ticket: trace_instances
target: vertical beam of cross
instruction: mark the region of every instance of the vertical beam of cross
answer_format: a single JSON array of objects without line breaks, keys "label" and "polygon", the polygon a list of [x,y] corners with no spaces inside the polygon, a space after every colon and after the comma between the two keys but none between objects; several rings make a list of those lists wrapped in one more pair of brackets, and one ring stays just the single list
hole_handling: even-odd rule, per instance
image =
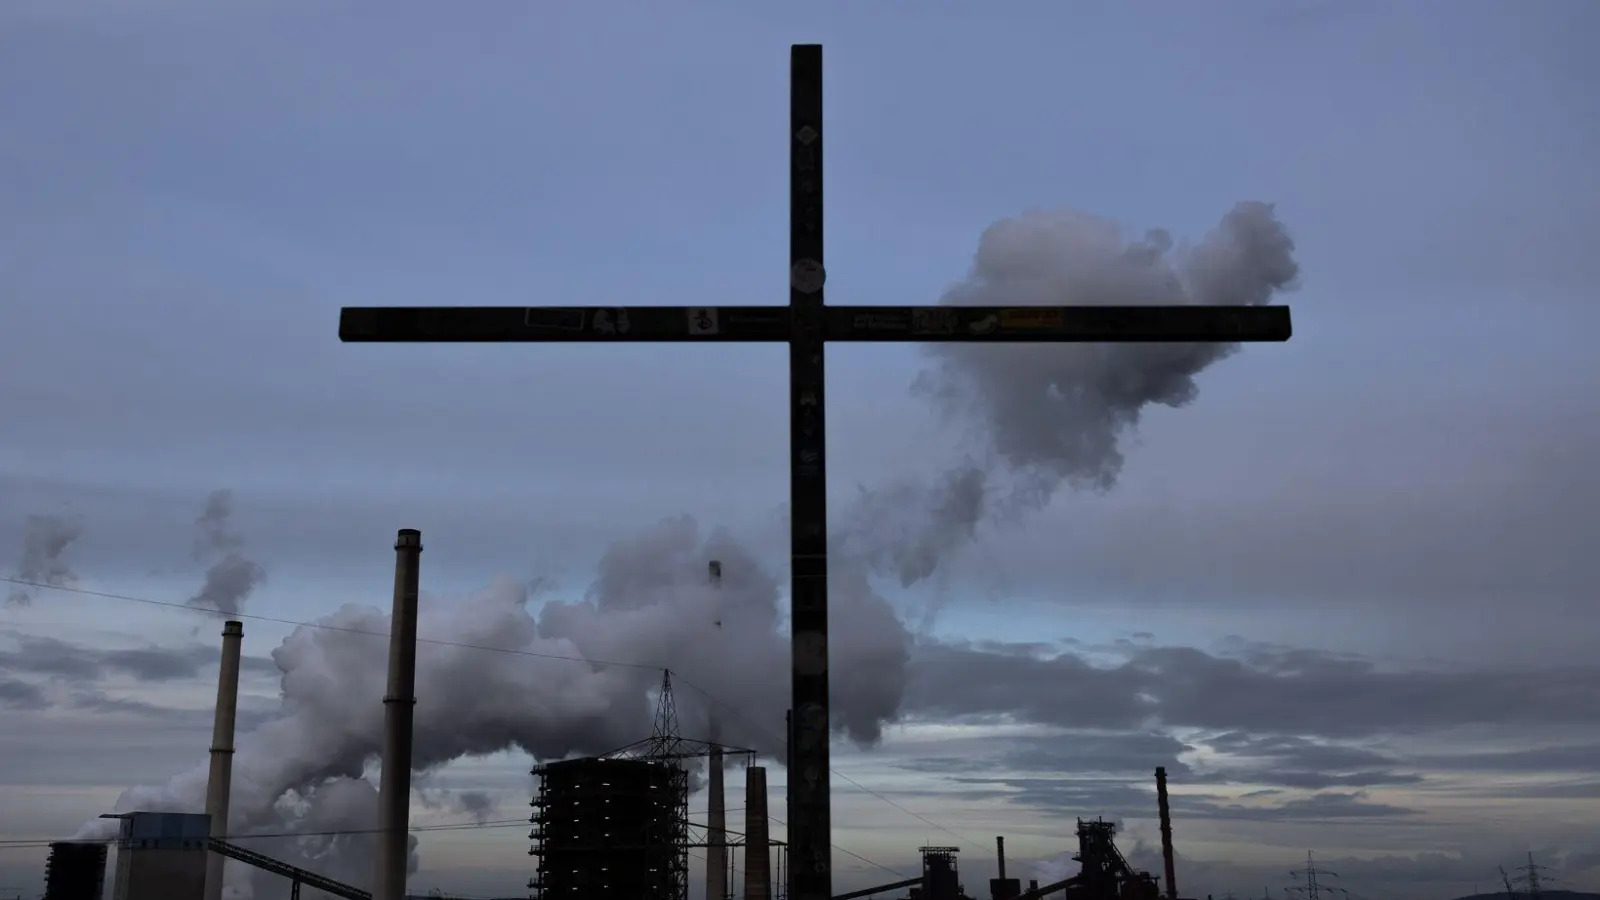
[{"label": "vertical beam of cross", "polygon": [[794,900],[826,900],[831,897],[828,624],[828,548],[826,522],[825,364],[822,49],[818,44],[791,47],[790,184],[790,253],[791,573],[791,701],[796,727],[790,782],[791,893]]}]

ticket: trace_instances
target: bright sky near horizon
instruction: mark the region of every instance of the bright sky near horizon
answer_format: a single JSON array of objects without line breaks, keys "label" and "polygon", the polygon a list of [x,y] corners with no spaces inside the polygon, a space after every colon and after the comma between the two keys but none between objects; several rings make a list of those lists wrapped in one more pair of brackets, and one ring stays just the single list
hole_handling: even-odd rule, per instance
[{"label": "bright sky near horizon", "polygon": [[[1600,281],[1600,104],[1591,45],[1600,9],[1585,2],[922,3],[417,3],[331,6],[296,0],[9,0],[0,14],[0,573],[23,577],[46,528],[79,527],[51,576],[91,591],[184,604],[230,556],[247,615],[385,629],[395,528],[422,529],[429,635],[683,669],[691,717],[713,696],[749,713],[751,741],[770,731],[779,666],[787,428],[781,347],[341,346],[335,332],[340,305],[784,303],[787,265],[787,46],[826,46],[829,301],[928,304],[968,277],[986,228],[1008,217],[1073,210],[1121,224],[1130,243],[1163,228],[1181,250],[1200,244],[1241,200],[1272,202],[1300,265],[1292,342],[1248,347],[1198,374],[1192,403],[1150,406],[1121,437],[1122,471],[1110,490],[1059,489],[1043,507],[986,516],[925,581],[843,589],[834,678],[858,745],[841,735],[836,778],[835,844],[886,868],[909,872],[923,843],[960,844],[969,893],[985,892],[999,833],[1024,873],[1057,871],[1077,815],[1119,819],[1135,861],[1157,872],[1151,769],[1172,771],[1183,892],[1280,890],[1311,848],[1360,896],[1445,899],[1490,886],[1531,850],[1573,889],[1600,890],[1600,627],[1592,614],[1600,539],[1594,285]],[[4,842],[68,836],[137,784],[184,796],[169,780],[205,763],[218,627],[192,611],[42,588],[0,612],[0,895],[39,888],[44,850]],[[532,746],[578,752],[648,725],[649,674],[437,647],[423,652],[440,758],[471,752],[424,777],[417,822],[523,819]],[[830,459],[836,531],[878,496],[907,516],[916,503],[888,489],[985,453],[985,418],[940,407],[925,380],[955,363],[902,344],[830,349]],[[381,687],[382,641],[247,620],[244,722],[305,741],[260,751],[260,772],[357,776]],[[412,888],[517,896],[532,872],[524,826],[423,833]],[[683,610],[738,603],[748,644],[690,654]],[[262,774],[262,814],[337,823],[370,814],[356,787],[275,812]],[[685,582],[713,552],[734,563],[725,601]],[[840,853],[837,889],[891,880],[884,869]]]}]

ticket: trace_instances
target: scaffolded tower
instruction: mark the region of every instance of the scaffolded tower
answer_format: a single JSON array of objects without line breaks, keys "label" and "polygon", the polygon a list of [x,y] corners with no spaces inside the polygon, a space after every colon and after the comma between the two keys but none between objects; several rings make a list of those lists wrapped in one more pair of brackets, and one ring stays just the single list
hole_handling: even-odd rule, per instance
[{"label": "scaffolded tower", "polygon": [[51,844],[46,867],[46,885],[44,900],[102,900],[108,854],[108,845],[101,842],[57,842]]},{"label": "scaffolded tower", "polygon": [[959,848],[951,846],[924,846],[919,849],[923,861],[922,900],[963,900],[964,891],[960,881],[957,860]]},{"label": "scaffolded tower", "polygon": [[[688,900],[688,850],[691,845],[688,817],[688,760],[710,756],[714,744],[681,737],[669,670],[664,673],[651,737],[596,758],[575,759],[541,765],[532,770],[540,785],[534,798],[530,855],[538,857],[535,876],[528,884],[538,900]],[[748,754],[752,751],[717,746],[723,754]]]}]

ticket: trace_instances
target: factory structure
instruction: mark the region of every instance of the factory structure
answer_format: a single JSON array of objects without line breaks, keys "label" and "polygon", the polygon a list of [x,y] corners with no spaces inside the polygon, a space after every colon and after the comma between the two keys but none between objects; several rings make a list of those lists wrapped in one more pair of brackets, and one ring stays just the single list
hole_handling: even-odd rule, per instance
[{"label": "factory structure", "polygon": [[108,849],[106,844],[97,842],[57,842],[50,845],[49,856],[46,865],[46,885],[44,900],[100,900],[103,896]]},{"label": "factory structure", "polygon": [[[769,837],[765,768],[755,765],[755,751],[716,743],[718,724],[714,711],[708,717],[710,741],[681,736],[670,671],[664,671],[651,736],[599,757],[550,762],[532,769],[539,786],[531,802],[530,856],[536,857],[535,873],[528,885],[533,900],[689,900],[690,848],[704,848],[706,898],[732,900],[736,849],[744,852],[742,896],[750,900],[781,898],[786,894],[773,880],[772,853],[786,846]],[[745,824],[741,831],[727,829],[725,787],[729,759],[742,761],[745,774]],[[691,823],[688,812],[690,764],[706,759],[708,807],[705,823]],[[721,585],[722,565],[713,559],[708,565],[708,581],[714,588]]]},{"label": "factory structure", "polygon": [[[529,855],[535,859],[527,900],[690,900],[690,849],[703,849],[705,900],[788,900],[788,844],[771,837],[766,771],[752,750],[717,743],[716,714],[708,716],[710,741],[685,738],[680,733],[670,671],[663,671],[654,724],[649,737],[601,756],[548,762],[536,767]],[[140,811],[102,816],[119,822],[112,896],[116,900],[221,900],[225,867],[230,860],[283,877],[288,900],[300,900],[302,888],[347,900],[412,900],[405,887],[421,533],[410,529],[399,531],[390,653],[374,891],[363,890],[235,845],[227,830],[243,628],[239,621],[225,622],[205,811],[194,813]],[[1004,837],[997,837],[998,877],[988,880],[988,900],[1178,900],[1165,770],[1155,771],[1165,878],[1133,869],[1114,844],[1115,825],[1098,819],[1077,821],[1079,874],[1044,886],[1007,876]],[[44,900],[102,900],[109,850],[105,842],[76,841],[51,844]],[[922,867],[918,876],[834,896],[833,900],[879,897],[909,900],[972,900],[960,878],[957,846],[921,847]],[[728,828],[725,792],[729,763],[743,772],[744,816],[740,829]],[[691,770],[706,759],[708,807],[705,822],[691,822],[688,807]],[[722,565],[714,560],[708,566],[710,583],[720,585]]]}]

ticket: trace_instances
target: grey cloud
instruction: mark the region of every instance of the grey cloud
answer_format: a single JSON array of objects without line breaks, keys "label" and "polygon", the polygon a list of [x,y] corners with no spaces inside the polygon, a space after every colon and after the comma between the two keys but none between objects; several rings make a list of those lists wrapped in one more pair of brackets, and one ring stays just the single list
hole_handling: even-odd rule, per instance
[{"label": "grey cloud", "polygon": [[[159,723],[178,728],[209,729],[214,721],[214,707],[179,707],[154,703],[135,698],[118,696],[99,690],[76,690],[67,694],[67,705],[70,709],[104,715],[121,716],[123,720],[136,719],[143,723]],[[236,717],[236,727],[242,731],[250,731],[270,718],[277,706],[265,702],[257,696],[241,696]]]},{"label": "grey cloud", "polygon": [[1600,774],[1600,743],[1567,744],[1533,747],[1524,749],[1454,753],[1420,754],[1413,758],[1417,764],[1431,768],[1452,771],[1491,772],[1515,773],[1520,772],[1579,772]]},{"label": "grey cloud", "polygon": [[[1155,789],[1109,779],[1000,777],[993,779],[955,779],[964,784],[988,783],[1011,789],[1010,802],[1061,818],[1090,817],[1150,819],[1156,811]],[[1222,820],[1268,822],[1324,822],[1330,820],[1381,819],[1418,816],[1422,811],[1389,804],[1370,802],[1365,792],[1324,792],[1268,804],[1243,804],[1216,797],[1186,793],[1174,793],[1169,800],[1174,815],[1186,820]]]},{"label": "grey cloud", "polygon": [[1018,771],[1045,772],[1105,773],[1112,774],[1137,773],[1147,778],[1156,766],[1163,766],[1176,776],[1187,775],[1190,767],[1178,761],[1177,756],[1191,748],[1170,735],[1151,733],[1087,733],[1079,731],[1048,738],[1035,737],[1012,739],[1002,759],[1007,768]]},{"label": "grey cloud", "polygon": [[1100,778],[958,777],[951,780],[969,790],[985,785],[1005,792],[1005,797],[1010,803],[1032,809],[1048,816],[1066,819],[1101,816],[1109,819],[1127,817],[1150,817],[1155,807],[1153,788],[1145,789],[1122,780]]},{"label": "grey cloud", "polygon": [[1395,767],[1413,767],[1421,765],[1415,758],[1401,759],[1372,749],[1311,740],[1297,735],[1259,735],[1232,732],[1205,739],[1204,743],[1229,757],[1218,764],[1219,774],[1234,782],[1271,785],[1307,790],[1317,790],[1334,787],[1369,787],[1420,783],[1424,777],[1414,772],[1396,772]]},{"label": "grey cloud", "polygon": [[[128,782],[169,778],[175,767],[205,761],[210,743],[213,710],[208,707],[180,708],[90,689],[53,696],[41,694],[30,709],[10,711],[0,738],[0,785],[25,785],[94,786],[121,790]],[[264,704],[275,711],[278,703],[254,694],[241,695],[239,725],[241,733],[259,726],[263,722]]]},{"label": "grey cloud", "polygon": [[[1139,494],[1078,495],[1022,528],[984,535],[991,568],[1013,588],[1068,599],[1061,586],[1113,592],[1131,602],[1260,607],[1328,605],[1379,615],[1406,638],[1389,646],[1436,653],[1440,637],[1455,637],[1509,603],[1574,617],[1589,607],[1600,567],[1588,548],[1600,542],[1600,485],[1589,462],[1600,453],[1600,429],[1583,411],[1584,400],[1551,390],[1540,407],[1491,413],[1417,414],[1419,400],[1381,399],[1360,427],[1330,421],[1291,426],[1276,418],[1223,410],[1208,420],[1215,433],[1237,435],[1229,439],[1187,439],[1176,447],[1152,439],[1139,449],[1141,472],[1215,470],[1220,481],[1173,496],[1170,480],[1152,476]],[[1505,657],[1522,641],[1569,652],[1582,646],[1586,633],[1551,638],[1535,616],[1523,623],[1510,616],[1497,634],[1469,647],[1475,657]],[[1301,447],[1289,457],[1266,451],[1248,453],[1248,472],[1235,457],[1241,445]],[[1462,422],[1485,415],[1481,437]],[[1314,409],[1335,399],[1312,396],[1303,402]]]},{"label": "grey cloud", "polygon": [[111,713],[137,716],[149,721],[180,722],[199,726],[211,711],[173,708],[131,698],[115,697],[99,691],[78,691],[71,694],[70,703],[73,708],[91,713]]},{"label": "grey cloud", "polygon": [[[900,768],[937,774],[967,774],[975,772],[1095,775],[1136,775],[1147,781],[1156,766],[1163,766],[1176,777],[1192,778],[1194,772],[1177,757],[1191,747],[1169,735],[1144,732],[1114,732],[1065,729],[1056,734],[971,738],[960,737],[943,739],[927,748],[939,750],[940,756],[913,755],[896,763]],[[922,750],[926,745],[915,745],[914,750]]]},{"label": "grey cloud", "polygon": [[47,708],[50,704],[39,687],[28,682],[8,677],[0,676],[0,704],[12,709],[23,710],[37,710]]},{"label": "grey cloud", "polygon": [[481,791],[460,791],[454,797],[459,808],[480,823],[488,820],[497,808],[498,803],[489,793]]},{"label": "grey cloud", "polygon": [[1049,655],[985,653],[964,645],[924,641],[916,647],[907,711],[946,716],[1004,712],[1043,724],[1130,730],[1152,721],[1172,726],[1355,738],[1394,730],[1425,731],[1477,723],[1501,725],[1588,725],[1600,716],[1600,666],[1578,665],[1464,671],[1436,669],[1386,670],[1367,660],[1310,651],[1255,651],[1249,660],[1181,647],[1134,647],[1120,663],[1099,666],[1071,652]]},{"label": "grey cloud", "polygon": [[1175,797],[1173,807],[1186,815],[1216,819],[1240,819],[1262,821],[1321,821],[1329,819],[1365,819],[1416,816],[1422,814],[1420,810],[1389,804],[1369,802],[1365,792],[1358,791],[1349,793],[1329,792],[1318,793],[1310,797],[1290,800],[1278,805],[1262,807],[1219,803],[1190,796]]},{"label": "grey cloud", "polygon": [[[1587,778],[1575,779],[1560,778],[1552,780],[1545,778],[1532,784],[1524,781],[1495,784],[1472,782],[1453,786],[1452,791],[1456,796],[1472,798],[1527,801],[1532,800],[1552,800],[1565,801],[1585,799],[1600,799],[1600,779]],[[1550,773],[1527,773],[1542,775]]]},{"label": "grey cloud", "polygon": [[1229,771],[1228,776],[1231,780],[1256,784],[1274,784],[1302,790],[1317,790],[1335,787],[1352,787],[1359,788],[1418,784],[1425,780],[1421,774],[1377,770],[1342,773],[1331,773],[1308,770],[1246,769]]},{"label": "grey cloud", "polygon": [[1237,757],[1272,760],[1276,762],[1287,762],[1298,768],[1339,769],[1392,765],[1397,761],[1393,757],[1369,748],[1330,744],[1311,740],[1301,736],[1282,734],[1256,734],[1234,731],[1205,737],[1204,743],[1215,749]]},{"label": "grey cloud", "polygon": [[[91,682],[115,675],[127,676],[141,681],[160,682],[189,680],[216,666],[220,652],[219,648],[197,644],[181,647],[96,648],[55,638],[22,634],[13,631],[8,634],[16,643],[16,649],[0,649],[0,669],[82,682]],[[269,659],[249,655],[241,660],[241,670],[257,675],[277,675],[277,666]]]}]

